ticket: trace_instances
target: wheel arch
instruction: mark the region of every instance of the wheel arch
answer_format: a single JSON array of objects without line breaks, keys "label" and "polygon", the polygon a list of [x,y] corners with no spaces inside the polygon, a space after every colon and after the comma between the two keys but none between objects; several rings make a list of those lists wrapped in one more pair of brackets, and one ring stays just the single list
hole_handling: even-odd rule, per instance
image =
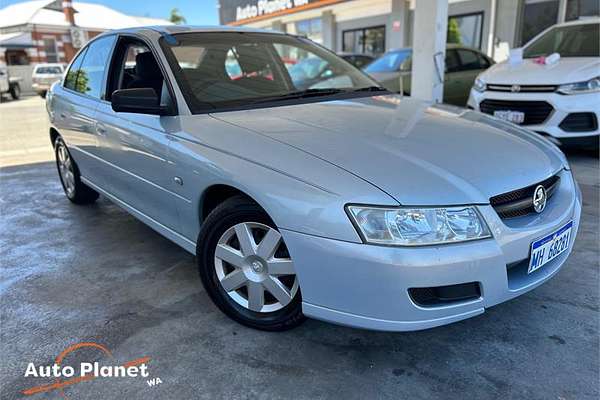
[{"label": "wheel arch", "polygon": [[218,183],[220,184],[214,184],[206,188],[200,197],[199,208],[200,225],[204,222],[208,216],[214,209],[227,200],[235,196],[242,196],[257,204],[271,219],[273,218],[260,203],[252,196],[243,190],[229,184]]},{"label": "wheel arch", "polygon": [[54,146],[56,140],[60,135],[60,134],[55,128],[51,127],[49,130],[49,136],[51,141],[51,145]]}]

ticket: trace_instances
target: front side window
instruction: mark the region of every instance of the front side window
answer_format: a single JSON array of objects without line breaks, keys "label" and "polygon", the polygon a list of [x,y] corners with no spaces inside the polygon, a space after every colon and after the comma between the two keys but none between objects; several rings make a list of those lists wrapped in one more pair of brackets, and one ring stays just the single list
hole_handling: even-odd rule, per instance
[{"label": "front side window", "polygon": [[246,106],[267,101],[277,101],[300,97],[304,95],[321,96],[353,92],[359,89],[370,88],[379,85],[351,65],[328,51],[303,38],[265,33],[220,33],[185,33],[174,35],[175,40],[161,40],[161,44],[177,80],[194,112],[204,112],[217,109]]},{"label": "front side window", "polygon": [[548,31],[533,42],[526,46],[524,53],[524,58],[531,58],[549,55],[553,53],[558,53],[563,57],[600,57],[600,28],[600,24],[595,24],[585,24],[556,27]]},{"label": "front side window", "polygon": [[390,52],[377,59],[366,67],[365,70],[367,73],[388,72],[395,72],[401,70],[410,70],[410,62],[411,50],[408,49]]}]

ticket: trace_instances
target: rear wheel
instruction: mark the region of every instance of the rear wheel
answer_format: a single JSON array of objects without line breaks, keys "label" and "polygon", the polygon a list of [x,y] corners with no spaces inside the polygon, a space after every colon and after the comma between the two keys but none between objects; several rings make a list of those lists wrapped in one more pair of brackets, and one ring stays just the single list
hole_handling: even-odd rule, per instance
[{"label": "rear wheel", "polygon": [[205,221],[198,240],[197,255],[201,279],[208,293],[217,306],[229,317],[247,326],[261,330],[276,331],[291,329],[306,320],[301,311],[301,296],[293,262],[281,235],[269,217],[257,204],[242,196],[229,199],[215,209]]},{"label": "rear wheel", "polygon": [[55,140],[55,150],[56,162],[60,180],[67,198],[72,202],[76,204],[92,204],[100,195],[95,191],[81,182],[79,170],[71,156],[66,145],[60,136]]},{"label": "rear wheel", "polygon": [[18,100],[20,97],[21,92],[20,87],[19,85],[13,85],[10,90],[10,93],[13,100]]}]

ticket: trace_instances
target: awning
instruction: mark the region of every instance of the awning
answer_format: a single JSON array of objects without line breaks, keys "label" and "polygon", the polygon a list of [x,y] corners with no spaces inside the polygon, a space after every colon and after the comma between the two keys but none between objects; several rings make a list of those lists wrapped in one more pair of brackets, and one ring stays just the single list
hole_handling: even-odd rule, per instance
[{"label": "awning", "polygon": [[31,35],[31,33],[27,32],[14,32],[12,33],[0,34],[0,47],[9,49],[14,48],[29,48],[34,47]]}]

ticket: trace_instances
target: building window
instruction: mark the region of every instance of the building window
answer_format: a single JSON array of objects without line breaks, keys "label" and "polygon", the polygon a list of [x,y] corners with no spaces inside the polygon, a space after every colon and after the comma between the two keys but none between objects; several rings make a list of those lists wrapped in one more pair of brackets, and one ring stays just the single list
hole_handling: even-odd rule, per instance
[{"label": "building window", "polygon": [[317,43],[322,44],[322,22],[320,18],[315,18],[313,19],[304,20],[296,23],[296,34],[304,36]]},{"label": "building window", "polygon": [[449,17],[448,22],[447,43],[454,43],[477,49],[481,49],[482,39],[482,32],[484,15],[483,12],[459,15]]},{"label": "building window", "polygon": [[54,63],[58,62],[58,54],[57,50],[56,41],[54,38],[43,38],[43,51],[45,52],[46,56],[46,62],[50,63]]},{"label": "building window", "polygon": [[385,26],[356,29],[343,31],[342,42],[342,51],[349,53],[367,54],[378,55],[385,53]]},{"label": "building window", "polygon": [[566,15],[565,17],[566,21],[575,20],[583,16],[595,16],[600,15],[600,2],[597,0],[567,0],[567,4]]},{"label": "building window", "polygon": [[525,0],[522,17],[521,36],[520,44],[522,45],[526,43],[542,31],[558,22],[559,0]]}]

